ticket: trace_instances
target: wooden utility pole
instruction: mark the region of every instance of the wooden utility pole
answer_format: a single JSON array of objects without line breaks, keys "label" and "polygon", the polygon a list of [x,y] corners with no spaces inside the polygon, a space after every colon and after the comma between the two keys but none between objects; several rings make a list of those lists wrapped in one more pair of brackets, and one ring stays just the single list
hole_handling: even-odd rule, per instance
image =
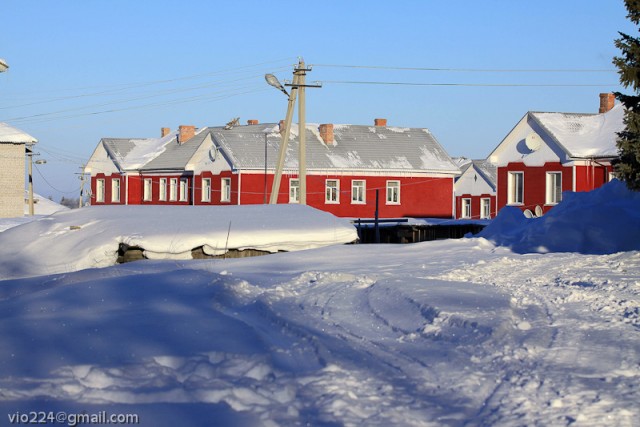
[{"label": "wooden utility pole", "polygon": [[307,68],[302,58],[294,69],[292,83],[287,83],[284,85],[292,88],[289,97],[287,113],[285,120],[285,130],[282,136],[277,164],[270,199],[270,204],[276,204],[280,186],[282,173],[286,156],[286,150],[289,138],[296,95],[298,99],[299,127],[299,151],[298,155],[299,177],[299,204],[306,204],[306,106],[305,87],[311,87],[318,88],[322,86],[318,83],[311,85],[306,85],[306,73],[312,69]]}]

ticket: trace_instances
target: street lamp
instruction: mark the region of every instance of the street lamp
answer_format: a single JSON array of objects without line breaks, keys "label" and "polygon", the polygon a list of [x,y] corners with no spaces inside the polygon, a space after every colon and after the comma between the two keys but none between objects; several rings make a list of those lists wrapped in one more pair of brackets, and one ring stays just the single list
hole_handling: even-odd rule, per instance
[{"label": "street lamp", "polygon": [[9,67],[5,60],[1,58],[0,59],[0,72],[5,72]]},{"label": "street lamp", "polygon": [[289,96],[289,94],[282,85],[277,78],[272,74],[266,74],[265,76],[265,80],[266,80],[268,84],[282,91],[285,95]]}]

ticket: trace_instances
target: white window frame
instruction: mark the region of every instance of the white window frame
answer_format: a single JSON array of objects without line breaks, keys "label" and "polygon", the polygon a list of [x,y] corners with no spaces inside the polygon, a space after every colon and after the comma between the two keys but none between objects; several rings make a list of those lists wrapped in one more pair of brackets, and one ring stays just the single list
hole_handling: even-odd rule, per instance
[{"label": "white window frame", "polygon": [[96,202],[103,203],[105,202],[105,179],[97,179],[96,182]]},{"label": "white window frame", "polygon": [[210,202],[211,200],[211,178],[204,178],[203,176],[202,180],[201,191],[201,201],[204,202]]},{"label": "white window frame", "polygon": [[231,178],[221,178],[221,196],[220,201],[223,202],[230,202],[231,200]]},{"label": "white window frame", "polygon": [[352,180],[351,199],[351,204],[366,204],[366,180]]},{"label": "white window frame", "polygon": [[325,182],[325,204],[340,204],[340,180],[336,179],[327,179]]},{"label": "white window frame", "polygon": [[[508,199],[507,203],[510,205],[524,205],[524,171],[513,171],[508,173]],[[518,185],[518,181],[521,183]],[[519,179],[517,178],[519,175]]]},{"label": "white window frame", "polygon": [[481,198],[480,203],[480,218],[483,219],[490,219],[491,217],[491,198]]},{"label": "white window frame", "polygon": [[184,202],[188,201],[189,188],[188,183],[188,178],[180,178],[180,183],[179,190],[180,188],[179,197],[180,197],[179,201]]},{"label": "white window frame", "polygon": [[111,182],[112,190],[111,195],[111,199],[112,203],[119,203],[121,198],[120,191],[121,193],[120,179],[118,178],[113,178]]},{"label": "white window frame", "polygon": [[145,178],[143,182],[143,201],[151,201],[152,199],[152,179],[150,178]]},{"label": "white window frame", "polygon": [[401,205],[400,191],[401,187],[399,180],[390,180],[386,182],[386,205]]},{"label": "white window frame", "polygon": [[547,205],[555,205],[559,203],[562,199],[562,172],[556,171],[546,172],[546,180],[545,203]]},{"label": "white window frame", "polygon": [[178,197],[178,178],[170,178],[169,183],[169,200],[172,201],[177,201]]},{"label": "white window frame", "polygon": [[462,198],[461,205],[461,218],[471,218],[471,207],[472,199],[470,198]]},{"label": "white window frame", "polygon": [[162,201],[166,201],[167,199],[167,178],[160,178],[159,181],[159,200]]},{"label": "white window frame", "polygon": [[300,182],[298,178],[290,178],[289,181],[289,203],[299,203],[300,186]]}]

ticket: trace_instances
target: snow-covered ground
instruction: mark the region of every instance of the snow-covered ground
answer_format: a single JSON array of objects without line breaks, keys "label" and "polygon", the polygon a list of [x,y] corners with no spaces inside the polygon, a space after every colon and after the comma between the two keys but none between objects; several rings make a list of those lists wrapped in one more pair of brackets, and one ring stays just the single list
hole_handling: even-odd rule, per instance
[{"label": "snow-covered ground", "polygon": [[[573,252],[517,253],[505,246],[497,246],[487,237],[403,245],[343,245],[251,258],[197,261],[150,260],[110,267],[0,281],[0,417],[40,410],[139,415],[141,426],[190,425],[284,425],[523,426],[635,426],[640,413],[640,251],[629,251],[598,255]],[[638,227],[623,216],[617,222],[625,227]]]}]

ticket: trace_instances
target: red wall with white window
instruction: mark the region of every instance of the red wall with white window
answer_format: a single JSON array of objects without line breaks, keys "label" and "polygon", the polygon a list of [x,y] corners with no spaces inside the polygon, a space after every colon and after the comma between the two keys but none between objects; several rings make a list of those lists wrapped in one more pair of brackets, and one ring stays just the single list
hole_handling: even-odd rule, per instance
[{"label": "red wall with white window", "polygon": [[[340,217],[371,218],[375,216],[375,189],[379,190],[379,218],[418,217],[453,218],[453,177],[399,177],[363,176],[307,175],[307,204],[318,209],[326,211]],[[240,187],[240,204],[263,204],[265,199],[265,182],[263,174],[234,174],[228,171],[215,175],[206,171],[196,176],[182,176],[187,179],[189,187],[187,201],[180,201],[179,182],[180,176],[172,175],[151,175],[129,176],[128,204],[179,205],[193,204],[200,205],[220,205],[239,204],[238,193]],[[111,204],[111,178],[120,177],[122,193],[120,205],[125,203],[126,179],[117,175],[106,177],[97,174],[91,181],[93,195],[92,204]],[[329,179],[339,181],[339,199],[337,203],[327,202],[325,198],[326,183]],[[365,181],[365,203],[352,202],[352,180]],[[279,192],[278,203],[289,203],[289,181],[298,175],[283,175]],[[387,181],[398,181],[400,186],[399,203],[387,202]],[[105,203],[95,203],[96,181],[99,177],[105,179]],[[209,201],[203,201],[202,178],[211,178],[211,194]],[[223,178],[230,179],[231,186],[230,199],[226,201],[221,200]],[[178,200],[170,201],[170,178],[178,178]],[[166,201],[159,201],[160,178],[167,178]],[[143,200],[145,179],[152,179],[151,200]],[[268,175],[266,199],[269,200],[274,175]]]},{"label": "red wall with white window", "polygon": [[564,166],[559,162],[550,162],[541,167],[535,167],[527,166],[522,163],[510,163],[505,167],[498,167],[497,173],[498,177],[497,198],[497,206],[499,210],[508,204],[508,178],[510,172],[524,172],[524,185],[523,204],[519,204],[515,205],[523,210],[528,209],[534,212],[535,206],[540,206],[545,213],[555,205],[546,205],[546,176],[547,172],[562,172],[562,191],[572,191],[573,187],[573,168],[569,166]]},{"label": "red wall with white window", "polygon": [[481,219],[481,199],[490,199],[490,218],[494,218],[496,215],[496,196],[491,194],[476,195],[464,194],[462,195],[456,195],[456,218],[460,219],[465,218],[463,215],[463,210],[462,199],[471,199],[471,217],[468,219]]},{"label": "red wall with white window", "polygon": [[[90,203],[93,205],[116,205],[125,204],[126,200],[127,185],[125,177],[118,174],[110,174],[108,175],[100,173],[91,178],[91,198]],[[117,179],[120,181],[120,195],[118,203],[113,201],[113,193],[112,191],[113,181]],[[104,180],[104,200],[100,202],[97,201],[97,180]]]}]

